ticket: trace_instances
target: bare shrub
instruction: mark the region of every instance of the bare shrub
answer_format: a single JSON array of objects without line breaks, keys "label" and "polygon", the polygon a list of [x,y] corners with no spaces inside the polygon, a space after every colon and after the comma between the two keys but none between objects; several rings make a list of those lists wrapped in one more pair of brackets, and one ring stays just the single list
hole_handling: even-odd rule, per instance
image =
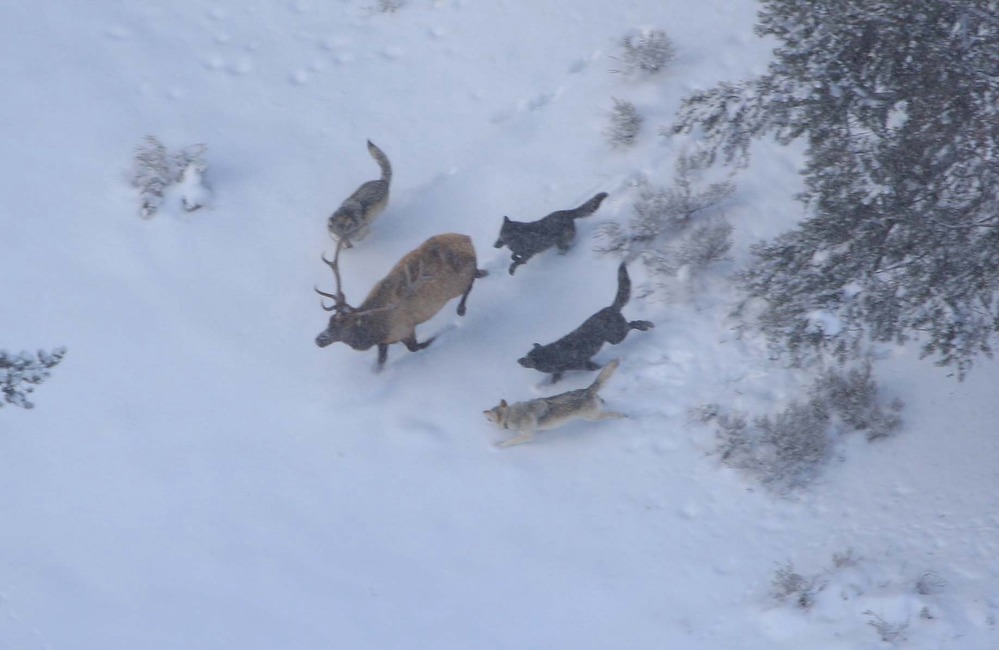
[{"label": "bare shrub", "polygon": [[879,395],[879,388],[872,375],[872,367],[870,361],[866,361],[860,366],[849,369],[845,374],[834,369],[828,370],[820,375],[811,390],[814,399],[825,401],[830,409],[848,429],[865,432],[867,437],[871,441],[887,437],[899,427],[902,421],[899,413],[903,405],[899,400],[895,400],[886,407]]},{"label": "bare shrub", "polygon": [[932,570],[929,570],[924,572],[917,578],[913,587],[916,593],[923,595],[931,595],[939,593],[948,585],[947,580]]},{"label": "bare shrub", "polygon": [[793,565],[790,561],[783,565],[778,565],[771,580],[771,597],[780,602],[790,602],[802,609],[809,609],[814,605],[817,595],[826,585],[819,575],[805,576],[795,571]]},{"label": "bare shrub", "polygon": [[617,71],[632,74],[650,75],[658,73],[671,61],[675,58],[675,50],[671,41],[663,30],[655,28],[641,28],[621,39],[622,52],[620,58],[622,69]]},{"label": "bare shrub", "polygon": [[638,112],[633,103],[613,97],[614,105],[610,112],[610,122],[604,133],[612,147],[619,148],[628,147],[634,144],[636,137],[642,126],[644,119]]},{"label": "bare shrub", "polygon": [[632,205],[632,215],[626,223],[604,222],[597,229],[595,251],[640,259],[650,274],[652,285],[651,291],[666,290],[684,269],[696,275],[710,265],[724,259],[731,246],[732,228],[720,211],[721,206],[735,191],[735,185],[729,181],[710,183],[703,187],[699,181],[701,167],[693,156],[683,154],[677,159],[672,188],[655,187],[646,181],[637,182],[637,195]]},{"label": "bare shrub", "polygon": [[886,409],[868,363],[861,367],[842,372],[831,370],[821,373],[807,391],[807,400],[793,401],[785,408],[772,415],[764,415],[751,419],[744,413],[727,411],[716,405],[702,408],[702,421],[715,423],[716,451],[723,463],[746,472],[772,491],[783,494],[807,485],[829,459],[838,437],[854,431],[865,431],[869,441],[887,436],[901,424],[896,405]]},{"label": "bare shrub", "polygon": [[909,621],[899,622],[892,622],[888,621],[881,615],[870,610],[865,610],[864,615],[869,617],[868,624],[874,628],[878,634],[881,641],[894,644],[898,641],[902,641],[906,640],[905,634],[909,626]]}]

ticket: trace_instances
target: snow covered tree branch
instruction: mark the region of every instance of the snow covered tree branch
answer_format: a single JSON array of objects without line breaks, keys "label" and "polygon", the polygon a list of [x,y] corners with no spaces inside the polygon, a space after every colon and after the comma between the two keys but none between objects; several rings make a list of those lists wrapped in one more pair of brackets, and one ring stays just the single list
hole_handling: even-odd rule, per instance
[{"label": "snow covered tree branch", "polygon": [[34,355],[24,352],[17,354],[12,354],[0,349],[0,392],[4,398],[0,402],[0,409],[7,403],[27,409],[33,408],[34,404],[28,400],[28,394],[34,391],[34,387],[44,382],[50,375],[49,369],[58,364],[62,359],[66,352],[65,348],[57,348],[51,352],[39,351]]},{"label": "snow covered tree branch", "polygon": [[809,213],[797,228],[754,249],[754,261],[741,279],[749,294],[766,300],[761,322],[773,341],[799,357],[817,349],[830,349],[843,358],[851,356],[865,339],[902,342],[920,334],[923,356],[935,356],[938,365],[953,366],[962,378],[978,354],[988,354],[999,327],[999,26],[999,2],[969,3],[956,0],[764,0],[756,33],[778,39],[775,60],[763,76],[738,84],[723,84],[685,99],[672,130],[678,133],[700,131],[707,147],[707,159],[746,164],[751,141],[769,134],[783,144],[802,137],[807,143],[804,192],[800,196]]}]

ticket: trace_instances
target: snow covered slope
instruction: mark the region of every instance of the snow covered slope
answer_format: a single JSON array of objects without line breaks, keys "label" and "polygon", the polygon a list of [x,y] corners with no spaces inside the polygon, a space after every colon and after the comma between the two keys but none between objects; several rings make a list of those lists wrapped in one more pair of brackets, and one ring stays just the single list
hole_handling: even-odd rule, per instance
[{"label": "snow covered slope", "polygon": [[[602,220],[627,220],[638,177],[666,186],[684,142],[657,135],[685,93],[763,70],[769,48],[752,35],[755,7],[749,0],[497,1],[411,0],[392,13],[367,0],[243,0],[65,3],[45,0],[0,8],[1,136],[0,347],[10,350],[67,347],[66,358],[33,396],[37,409],[0,409],[0,649],[234,648],[879,648],[889,644],[951,649],[999,647],[999,439],[995,434],[997,365],[983,361],[961,385],[907,350],[889,351],[879,369],[883,390],[906,401],[904,429],[877,445],[852,437],[809,490],[779,499],[718,462],[711,429],[693,420],[689,410],[710,402],[764,414],[798,395],[806,379],[769,358],[763,342],[738,333],[729,312],[737,299],[725,279],[759,238],[778,234],[797,218],[798,151],[761,145],[726,212],[736,231],[732,261],[718,266],[695,292],[665,300],[633,296],[624,314],[657,323],[596,356],[622,365],[602,395],[626,420],[574,424],[507,451],[493,447],[506,436],[480,413],[503,398],[520,401],[554,392],[541,375],[514,362],[534,344],[554,341],[613,300],[617,259],[593,253],[593,235]],[[441,337],[418,354],[393,345],[385,371],[374,373],[375,353],[313,344],[327,317],[312,287],[332,289],[326,217],[360,183],[378,176],[364,145],[368,137],[386,151],[394,167],[392,201],[367,238],[342,255],[344,290],[355,303],[405,253],[435,233],[470,234],[489,276],[476,283],[462,319],[448,306],[418,333]],[[211,205],[189,214],[172,199],[145,221],[129,179],[133,151],[151,133],[172,151],[203,142]],[[541,254],[509,277],[509,251],[492,248],[503,215],[523,221],[577,205],[600,190],[611,195],[595,216],[580,221],[573,251]],[[644,79],[618,73],[621,37],[644,25],[666,30],[678,55],[662,74]],[[646,121],[634,147],[614,150],[603,134],[614,97],[633,102]],[[770,597],[771,579],[790,561],[815,594],[808,609]],[[593,374],[576,372],[558,390],[585,386]]]}]

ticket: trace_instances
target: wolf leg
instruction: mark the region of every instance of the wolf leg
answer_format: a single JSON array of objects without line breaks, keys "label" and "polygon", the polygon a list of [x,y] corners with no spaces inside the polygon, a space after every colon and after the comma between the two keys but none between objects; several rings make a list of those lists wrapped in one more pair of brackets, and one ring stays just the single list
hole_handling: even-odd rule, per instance
[{"label": "wolf leg", "polygon": [[564,254],[570,250],[575,236],[575,228],[574,223],[570,220],[559,234],[556,246],[559,253]]},{"label": "wolf leg", "polygon": [[495,445],[501,448],[505,448],[527,442],[533,439],[533,432],[529,432],[500,442]]}]

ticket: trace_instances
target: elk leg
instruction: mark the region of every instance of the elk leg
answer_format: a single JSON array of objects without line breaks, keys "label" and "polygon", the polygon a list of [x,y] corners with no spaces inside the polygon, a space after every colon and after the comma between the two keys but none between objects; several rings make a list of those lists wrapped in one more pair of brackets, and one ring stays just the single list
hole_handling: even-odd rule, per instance
[{"label": "elk leg", "polygon": [[385,363],[387,359],[388,348],[388,344],[378,344],[378,353],[377,368],[379,371],[383,368]]},{"label": "elk leg", "polygon": [[477,270],[475,275],[462,295],[461,299],[457,307],[457,315],[464,316],[466,311],[466,302],[469,294],[473,287],[475,278],[484,277],[489,272],[481,270]]},{"label": "elk leg", "polygon": [[437,336],[432,337],[421,343],[416,340],[415,334],[402,341],[409,351],[415,352],[424,349],[433,343]]}]

